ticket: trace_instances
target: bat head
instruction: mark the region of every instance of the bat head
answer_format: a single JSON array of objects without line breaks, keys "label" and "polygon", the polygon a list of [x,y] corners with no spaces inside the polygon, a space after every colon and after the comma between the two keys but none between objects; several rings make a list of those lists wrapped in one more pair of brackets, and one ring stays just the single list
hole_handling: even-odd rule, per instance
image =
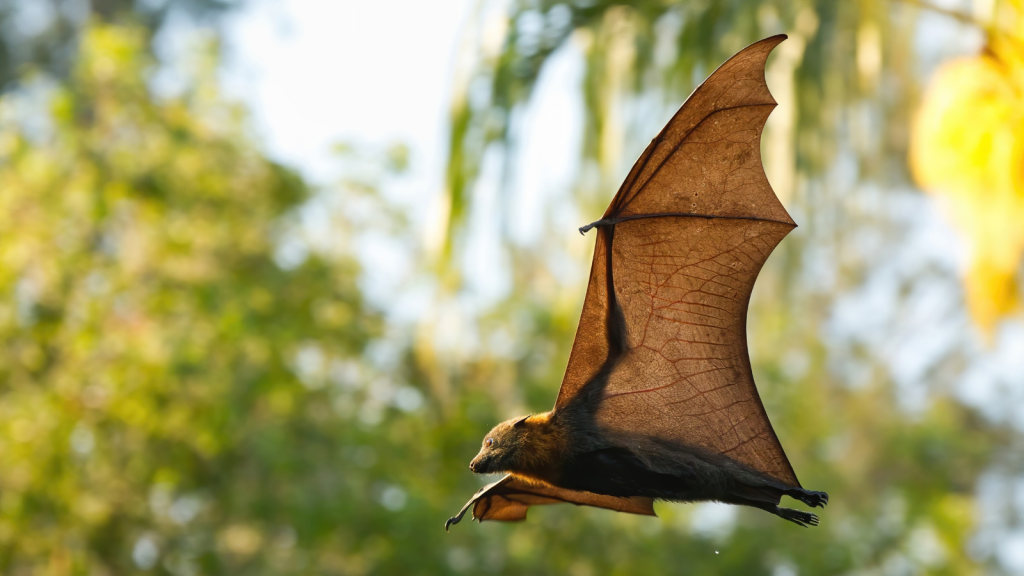
[{"label": "bat head", "polygon": [[531,427],[528,420],[531,416],[524,416],[503,422],[494,427],[485,437],[479,452],[469,465],[471,470],[475,473],[482,474],[516,471],[521,466]]}]

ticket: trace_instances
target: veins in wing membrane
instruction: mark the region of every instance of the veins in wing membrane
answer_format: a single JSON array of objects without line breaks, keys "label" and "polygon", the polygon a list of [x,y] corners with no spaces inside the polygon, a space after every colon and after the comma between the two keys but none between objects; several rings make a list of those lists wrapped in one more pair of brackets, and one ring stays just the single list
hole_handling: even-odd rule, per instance
[{"label": "veins in wing membrane", "polygon": [[[610,393],[605,395],[605,399],[614,397],[652,392],[669,388],[688,380],[689,378],[722,370],[732,369],[732,365],[714,368],[683,376],[678,380],[673,381],[663,385],[641,390],[631,390],[627,391]],[[717,389],[702,391],[697,394],[700,396]],[[725,386],[720,388],[729,387]]]},{"label": "veins in wing membrane", "polygon": [[[622,205],[617,207],[616,213],[620,213],[628,207],[630,203],[642,193],[648,184],[654,179],[664,166],[675,154],[682,145],[686,143],[689,136],[711,118],[727,111],[742,108],[767,106],[774,107],[777,103],[754,103],[720,108],[709,113],[686,132],[663,158],[639,187],[634,190],[630,189],[635,185],[635,180],[629,183],[630,188],[625,189],[628,197],[624,199]],[[641,177],[651,158],[658,149],[659,145],[664,142],[666,133],[675,121],[675,116],[656,138],[658,144],[651,150],[651,154],[645,160],[643,165],[637,173],[637,180]],[[683,108],[687,105],[684,101]]]}]

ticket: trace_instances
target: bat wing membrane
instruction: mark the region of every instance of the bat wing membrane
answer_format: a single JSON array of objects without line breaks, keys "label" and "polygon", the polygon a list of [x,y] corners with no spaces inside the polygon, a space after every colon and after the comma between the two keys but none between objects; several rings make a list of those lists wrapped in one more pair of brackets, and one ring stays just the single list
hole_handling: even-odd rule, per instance
[{"label": "bat wing membrane", "polygon": [[[597,242],[584,309],[555,409],[567,405],[585,386],[600,380],[605,394],[596,414],[599,424],[612,430],[645,434],[723,454],[794,487],[800,485],[772,428],[754,385],[746,342],[746,311],[754,282],[769,254],[795,225],[769,185],[760,160],[760,134],[774,103],[764,79],[765,60],[773,48],[786,38],[780,35],[752,44],[725,63],[694,92],[636,162],[598,226]],[[612,317],[624,318],[624,328],[616,328]]]}]

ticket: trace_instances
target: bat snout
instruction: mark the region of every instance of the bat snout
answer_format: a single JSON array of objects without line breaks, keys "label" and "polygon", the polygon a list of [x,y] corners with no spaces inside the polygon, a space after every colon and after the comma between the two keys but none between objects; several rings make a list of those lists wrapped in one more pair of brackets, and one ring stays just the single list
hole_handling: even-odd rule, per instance
[{"label": "bat snout", "polygon": [[471,461],[469,465],[470,470],[475,473],[481,474],[488,473],[488,461],[486,458],[478,456]]}]

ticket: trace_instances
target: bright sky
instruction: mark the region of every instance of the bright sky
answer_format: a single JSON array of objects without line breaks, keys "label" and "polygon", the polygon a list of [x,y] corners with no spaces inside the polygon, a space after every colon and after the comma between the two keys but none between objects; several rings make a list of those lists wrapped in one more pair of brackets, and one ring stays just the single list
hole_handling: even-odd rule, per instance
[{"label": "bright sky", "polygon": [[[410,149],[410,170],[384,192],[403,203],[419,229],[427,223],[430,208],[443,190],[449,105],[455,70],[455,59],[463,25],[475,0],[372,0],[288,0],[284,1],[254,0],[242,13],[233,16],[227,23],[228,67],[225,78],[229,91],[248,105],[262,142],[272,156],[297,169],[313,184],[329,184],[340,176],[338,161],[332,158],[331,147],[338,142],[354,143],[361,152],[374,153],[400,142]],[[373,235],[360,239],[356,251],[364,265],[361,283],[370,299],[386,307],[393,320],[415,320],[429,299],[423,291],[407,289],[416,249],[392,238]],[[323,222],[324,210],[305,211],[307,228],[329,234],[330,222]]]},{"label": "bright sky", "polygon": [[[475,0],[399,0],[322,2],[317,0],[257,1],[228,22],[229,67],[225,77],[230,91],[248,104],[263,142],[272,156],[301,170],[313,183],[328,183],[339,174],[329,149],[339,141],[351,142],[371,151],[399,142],[409,145],[411,156],[410,172],[386,192],[404,204],[425,239],[434,202],[442,190],[447,142],[447,123],[459,41]],[[501,162],[485,163],[481,185],[476,191],[471,233],[475,236],[466,257],[472,273],[467,292],[478,298],[469,308],[481,308],[507,290],[507,272],[502,265],[494,217],[505,209],[540,214],[544,195],[563,195],[572,182],[577,156],[581,109],[576,88],[581,70],[570,51],[554,58],[538,83],[536,103],[524,118],[526,144],[512,183],[517,201],[511,208],[498,201],[493,169]],[[409,252],[378,237],[372,246],[360,246],[361,255],[372,254],[364,267],[364,283],[372,294],[391,296],[409,267]],[[526,243],[540,234],[541,219],[523,216],[510,232],[517,239]],[[569,217],[563,228],[575,240],[575,228],[584,223],[583,217],[563,210],[544,217]]]},{"label": "bright sky", "polygon": [[232,51],[230,83],[251,106],[258,126],[271,153],[317,180],[330,176],[329,148],[338,140],[382,146],[400,141],[409,145],[413,152],[413,170],[420,182],[440,182],[440,166],[443,159],[444,132],[456,44],[472,0],[344,0],[328,2],[321,0],[289,0],[283,3],[259,0],[229,22],[228,37]]}]

